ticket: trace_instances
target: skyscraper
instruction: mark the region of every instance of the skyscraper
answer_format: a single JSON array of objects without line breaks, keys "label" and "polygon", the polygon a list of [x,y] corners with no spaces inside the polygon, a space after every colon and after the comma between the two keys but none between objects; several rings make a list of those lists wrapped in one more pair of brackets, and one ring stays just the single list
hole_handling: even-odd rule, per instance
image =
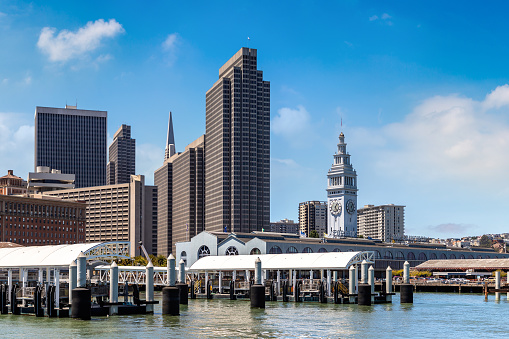
[{"label": "skyscraper", "polygon": [[80,110],[73,106],[66,106],[66,108],[36,107],[35,114],[35,149],[34,170],[39,165],[61,170],[62,174],[76,174],[76,188],[104,185],[106,180],[106,145],[107,111]]},{"label": "skyscraper", "polygon": [[209,231],[225,231],[248,232],[268,227],[270,222],[270,83],[263,80],[263,72],[257,69],[257,49],[241,48],[234,56],[219,69],[219,79],[206,93],[205,203],[205,228]]},{"label": "skyscraper", "polygon": [[109,160],[106,171],[106,183],[109,185],[128,183],[131,175],[135,175],[135,148],[136,140],[131,138],[131,126],[123,124],[121,126],[114,135],[113,141],[109,148]]}]

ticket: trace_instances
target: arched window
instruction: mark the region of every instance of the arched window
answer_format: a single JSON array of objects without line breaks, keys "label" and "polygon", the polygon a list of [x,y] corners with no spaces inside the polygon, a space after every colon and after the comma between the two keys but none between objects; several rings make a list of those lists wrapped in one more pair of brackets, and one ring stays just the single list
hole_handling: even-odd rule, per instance
[{"label": "arched window", "polygon": [[254,248],[250,251],[250,255],[254,255],[261,254],[261,252],[258,248]]},{"label": "arched window", "polygon": [[208,247],[204,245],[200,247],[198,251],[198,259],[205,257],[210,255],[210,251]]},{"label": "arched window", "polygon": [[474,259],[474,256],[472,255],[468,255],[468,259]]},{"label": "arched window", "polygon": [[459,258],[460,259],[465,259],[465,257],[462,253]]},{"label": "arched window", "polygon": [[455,254],[450,254],[449,259],[456,259],[456,258]]},{"label": "arched window", "polygon": [[415,254],[413,252],[409,252],[407,256],[407,259],[410,260],[415,260]]},{"label": "arched window", "polygon": [[349,249],[348,252],[356,252],[352,249]]},{"label": "arched window", "polygon": [[437,259],[437,255],[434,253],[433,252],[430,256],[431,261],[432,260]]},{"label": "arched window", "polygon": [[286,253],[298,253],[298,251],[294,246],[290,246],[287,250]]},{"label": "arched window", "polygon": [[339,248],[336,248],[332,251],[335,252],[341,252]]},{"label": "arched window", "polygon": [[320,248],[318,251],[318,253],[327,253],[327,250],[324,248]]},{"label": "arched window", "polygon": [[482,256],[481,255],[477,255],[477,259],[482,259]]},{"label": "arched window", "polygon": [[446,254],[442,253],[441,252],[440,259],[447,259],[447,258]]},{"label": "arched window", "polygon": [[231,246],[230,247],[229,246],[225,252],[225,255],[237,255],[239,254],[237,249],[235,248],[237,247]]},{"label": "arched window", "polygon": [[180,255],[180,259],[184,261],[187,266],[187,253],[184,251],[182,251]]},{"label": "arched window", "polygon": [[381,259],[382,257],[379,251],[377,250],[375,250],[374,253],[375,259]]},{"label": "arched window", "polygon": [[427,255],[426,257],[425,253],[421,252],[420,254],[419,252],[418,260],[426,261],[427,259]]},{"label": "arched window", "polygon": [[313,250],[309,247],[307,247],[303,249],[302,253],[313,253]]},{"label": "arched window", "polygon": [[404,260],[405,258],[404,259],[404,254],[400,251],[398,251],[396,255],[396,259],[399,260]]},{"label": "arched window", "polygon": [[388,251],[385,251],[384,255],[384,259],[393,259],[393,255],[392,252]]},{"label": "arched window", "polygon": [[486,254],[485,259],[489,259],[490,257],[491,256],[487,255]]},{"label": "arched window", "polygon": [[282,254],[282,251],[280,247],[278,246],[274,246],[269,250],[269,254]]}]

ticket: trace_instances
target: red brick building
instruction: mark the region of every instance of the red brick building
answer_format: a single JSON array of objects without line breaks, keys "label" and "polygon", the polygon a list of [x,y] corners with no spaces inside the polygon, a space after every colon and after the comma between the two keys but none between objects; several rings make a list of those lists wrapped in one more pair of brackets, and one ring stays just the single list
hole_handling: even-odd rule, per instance
[{"label": "red brick building", "polygon": [[8,170],[8,174],[0,178],[0,195],[16,195],[25,194],[27,191],[27,183],[20,177],[18,177],[13,174],[13,170]]},{"label": "red brick building", "polygon": [[0,195],[0,241],[5,242],[12,242],[27,246],[32,246],[81,243],[85,243],[85,213],[86,203],[82,202],[66,200],[61,200],[56,198],[37,195],[31,195],[30,197],[6,195]]}]

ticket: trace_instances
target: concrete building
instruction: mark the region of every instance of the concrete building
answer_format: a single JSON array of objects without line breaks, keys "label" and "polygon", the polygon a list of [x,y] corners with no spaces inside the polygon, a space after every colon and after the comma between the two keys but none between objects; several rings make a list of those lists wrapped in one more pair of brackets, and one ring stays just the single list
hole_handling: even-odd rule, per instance
[{"label": "concrete building", "polygon": [[36,168],[36,172],[29,172],[28,177],[28,192],[41,194],[45,192],[57,190],[62,189],[71,189],[75,188],[75,174],[62,174],[60,170],[52,169],[48,167],[44,166],[39,166]]},{"label": "concrete building", "polygon": [[270,83],[263,80],[263,72],[257,69],[257,49],[242,48],[219,69],[219,78],[207,92],[206,98],[205,201],[205,228],[210,231],[223,231],[248,232],[262,229],[270,225]]},{"label": "concrete building", "polygon": [[315,201],[307,201],[299,204],[299,226],[301,234],[309,237],[311,231],[315,231],[319,233],[319,237],[323,237],[327,230],[327,202]]},{"label": "concrete building", "polygon": [[0,195],[0,241],[5,242],[11,242],[27,246],[85,243],[85,213],[86,203],[74,201],[64,201],[60,199],[40,195],[20,196],[14,196]]},{"label": "concrete building", "polygon": [[113,141],[109,148],[109,161],[106,170],[106,184],[109,185],[128,183],[131,175],[135,175],[135,152],[136,140],[131,138],[131,126],[123,124],[114,134]]},{"label": "concrete building", "polygon": [[129,183],[115,185],[111,185],[47,192],[46,194],[59,197],[65,200],[77,200],[87,202],[86,215],[86,242],[125,241],[131,241],[131,256],[140,255],[140,250],[137,245],[141,240],[148,252],[155,254],[154,242],[154,232],[157,228],[157,218],[153,218],[157,205],[157,189],[152,186],[145,186],[143,175],[132,175]]},{"label": "concrete building", "polygon": [[270,227],[269,231],[271,232],[280,233],[299,234],[299,223],[296,223],[292,220],[286,219],[282,219],[282,220],[270,223]]},{"label": "concrete building", "polygon": [[0,177],[0,195],[21,195],[27,193],[27,185],[24,179],[13,174],[13,170],[8,170],[8,174],[4,176]]},{"label": "concrete building", "polygon": [[358,235],[367,238],[377,239],[385,242],[398,241],[404,241],[404,206],[400,205],[389,204],[380,206],[366,205],[357,211],[357,219]]},{"label": "concrete building", "polygon": [[334,161],[327,175],[328,183],[327,190],[328,204],[329,208],[328,215],[328,237],[334,238],[345,237],[357,237],[357,175],[351,163],[349,154],[346,150],[345,135],[341,132],[337,146],[337,152],[333,155]]},{"label": "concrete building", "polygon": [[76,178],[75,185],[78,188],[104,185],[106,178],[106,164],[107,112],[77,109],[77,106],[67,106],[64,108],[36,107],[35,114],[35,159],[34,170],[39,165],[61,170],[63,174],[75,174]]}]

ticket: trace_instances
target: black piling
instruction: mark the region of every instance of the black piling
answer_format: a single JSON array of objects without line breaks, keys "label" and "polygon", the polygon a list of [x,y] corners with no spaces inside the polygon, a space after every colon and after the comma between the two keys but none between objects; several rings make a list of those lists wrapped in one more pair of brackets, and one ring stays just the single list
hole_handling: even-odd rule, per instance
[{"label": "black piling", "polygon": [[251,307],[254,308],[265,308],[265,286],[260,284],[253,284],[250,288],[250,295]]},{"label": "black piling", "polygon": [[42,288],[40,285],[35,288],[34,297],[34,312],[37,318],[38,317],[43,317],[44,315],[44,310],[42,306]]},{"label": "black piling", "polygon": [[229,290],[229,294],[230,300],[236,300],[235,288],[235,284],[234,280],[231,280],[230,283]]},{"label": "black piling", "polygon": [[20,315],[20,309],[18,305],[17,300],[16,294],[18,287],[17,285],[14,285],[11,291],[11,313],[14,315]]},{"label": "black piling", "polygon": [[206,285],[206,298],[208,299],[212,299],[212,288],[211,281],[209,280]]},{"label": "black piling", "polygon": [[337,280],[333,285],[333,294],[334,304],[338,304],[340,303],[339,292],[339,283]]},{"label": "black piling", "polygon": [[413,285],[409,284],[401,284],[400,287],[400,302],[403,303],[413,303]]},{"label": "black piling", "polygon": [[3,314],[8,314],[7,297],[8,285],[6,285],[2,284],[1,286],[0,284],[0,313]]},{"label": "black piling", "polygon": [[319,287],[319,302],[322,303],[327,303],[326,292],[326,286],[324,282],[320,282]]},{"label": "black piling", "polygon": [[269,297],[270,301],[274,301],[275,294],[274,285],[274,284],[275,283],[271,282],[269,288]]},{"label": "black piling", "polygon": [[192,281],[190,283],[190,290],[191,288],[190,294],[190,298],[192,299],[196,299],[195,287],[195,283],[196,282]]},{"label": "black piling", "polygon": [[288,282],[286,281],[284,281],[282,287],[282,299],[284,302],[288,302]]},{"label": "black piling", "polygon": [[371,285],[367,284],[359,284],[358,287],[358,305],[372,306],[371,305]]},{"label": "black piling", "polygon": [[162,305],[162,315],[179,315],[180,299],[180,291],[178,287],[171,286],[169,287],[164,287],[162,290],[162,298],[163,296]]},{"label": "black piling", "polygon": [[294,293],[294,301],[296,302],[300,302],[302,301],[300,295],[300,286],[302,282],[300,281],[299,280],[296,284],[295,290]]},{"label": "black piling", "polygon": [[179,290],[179,300],[180,304],[184,305],[188,305],[188,285],[185,283],[177,283],[176,286]]},{"label": "black piling", "polygon": [[[91,320],[91,289],[78,287],[72,290],[71,315],[72,318],[77,318],[83,320]],[[53,304],[52,302],[49,304]]]}]

